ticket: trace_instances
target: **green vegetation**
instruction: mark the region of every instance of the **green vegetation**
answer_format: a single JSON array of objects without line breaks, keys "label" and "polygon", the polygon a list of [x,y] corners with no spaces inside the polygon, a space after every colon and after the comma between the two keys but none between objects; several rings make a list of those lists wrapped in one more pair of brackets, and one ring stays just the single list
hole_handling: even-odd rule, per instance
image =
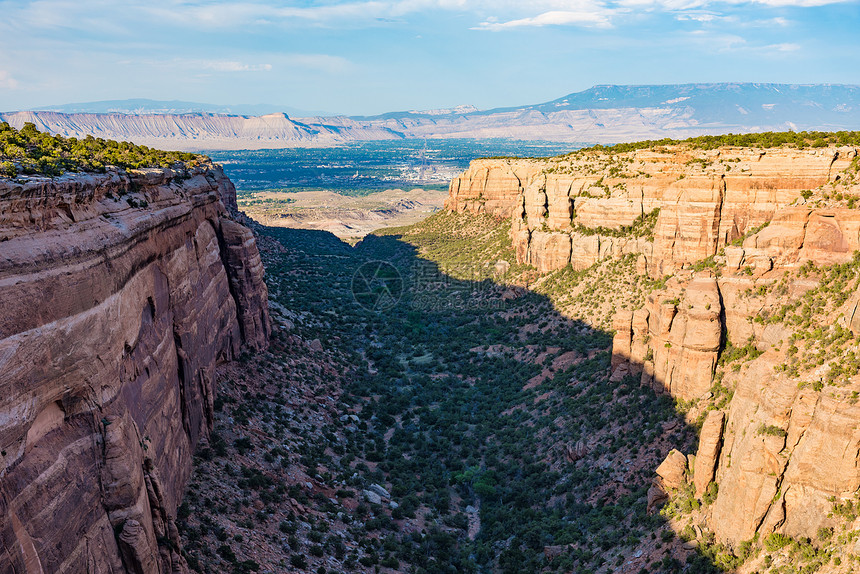
[{"label": "green vegetation", "polygon": [[742,236],[732,241],[731,245],[736,246],[741,246],[746,239],[758,233],[769,226],[770,221],[766,221],[760,225],[754,227],[750,229]]},{"label": "green vegetation", "polygon": [[162,151],[126,142],[119,142],[88,136],[84,139],[66,138],[38,131],[35,125],[28,122],[18,131],[5,122],[0,122],[0,176],[15,177],[20,173],[56,176],[68,171],[77,172],[84,171],[103,172],[108,165],[122,168],[173,167],[177,164],[188,167],[205,160],[205,156],[189,153]]},{"label": "green vegetation", "polygon": [[[801,386],[810,383],[820,388],[823,384],[842,385],[860,369],[860,354],[856,349],[856,339],[851,331],[837,323],[829,323],[823,319],[845,304],[850,294],[860,289],[860,251],[849,262],[818,269],[809,261],[798,270],[798,277],[818,279],[818,286],[805,292],[802,297],[787,303],[772,312],[765,309],[754,320],[762,324],[781,323],[792,328],[793,333],[789,339],[788,356],[785,362],[777,368],[796,378],[801,372],[810,371],[826,364],[830,367],[823,381],[800,382]],[[786,290],[785,282],[780,282],[774,289],[778,295]]]},{"label": "green vegetation", "polygon": [[617,228],[595,227],[587,227],[576,224],[572,224],[575,232],[585,235],[598,235],[612,237],[644,237],[650,241],[654,241],[654,230],[660,209],[656,208],[649,213],[640,215],[631,225]]},{"label": "green vegetation", "polygon": [[[437,264],[440,271],[455,279],[471,281],[483,281],[493,279],[497,281],[511,281],[525,274],[537,275],[534,267],[516,263],[516,256],[509,238],[510,220],[483,215],[477,216],[440,211],[414,226],[382,229],[375,232],[378,237],[398,237],[403,241],[416,247],[420,258]],[[494,268],[494,264],[500,260],[508,261],[511,269],[500,275]]]},{"label": "green vegetation", "polygon": [[247,208],[263,208],[263,210],[277,210],[281,208],[288,207],[290,204],[295,203],[295,199],[291,198],[261,198],[257,197],[257,193],[253,193],[248,196],[237,199],[237,203],[240,209]]},{"label": "green vegetation", "polygon": [[609,330],[616,310],[625,308],[634,309],[641,307],[649,293],[664,286],[662,281],[653,281],[646,277],[636,273],[636,255],[631,254],[618,259],[607,259],[583,270],[574,270],[571,266],[549,273],[533,286],[533,291],[547,296],[559,310],[569,316],[579,317],[593,325]]},{"label": "green vegetation", "polygon": [[773,147],[790,146],[802,149],[808,147],[825,147],[829,145],[860,145],[860,131],[819,132],[815,131],[809,132],[765,132],[741,134],[730,134],[710,136],[701,136],[680,140],[675,140],[667,138],[659,140],[646,140],[638,142],[616,144],[612,146],[597,145],[579,151],[602,151],[612,154],[644,149],[664,147],[674,145],[685,145],[693,149],[710,150],[725,146],[742,147]]},{"label": "green vegetation", "polygon": [[[271,300],[296,318],[289,332],[278,331],[267,354],[248,360],[238,377],[224,385],[225,394],[239,399],[218,401],[219,422],[230,416],[223,439],[210,441],[209,472],[197,472],[187,498],[193,510],[180,525],[191,564],[221,559],[216,548],[239,543],[219,540],[221,531],[254,533],[283,556],[281,566],[314,570],[332,556],[346,572],[399,567],[403,572],[440,573],[598,572],[627,559],[636,549],[656,539],[660,545],[650,571],[680,572],[685,565],[675,557],[680,541],[660,539],[665,517],[646,514],[646,496],[654,470],[672,445],[691,450],[695,432],[682,423],[671,399],[639,384],[638,377],[609,381],[611,332],[561,314],[553,298],[566,293],[566,281],[576,281],[576,291],[602,308],[628,291],[621,288],[634,262],[630,257],[577,273],[562,269],[540,284],[547,294],[524,291],[493,281],[495,261],[513,257],[506,221],[441,213],[415,226],[369,236],[352,249],[326,233],[266,228],[264,240],[289,247],[265,255]],[[387,261],[396,266],[406,285],[398,304],[381,312],[361,307],[351,293],[352,279],[364,263]],[[329,488],[335,501],[302,485],[267,480],[298,468]],[[203,492],[200,484],[217,475],[233,480],[227,491],[240,493],[233,506]],[[369,502],[361,492],[375,482],[389,490],[396,507]],[[317,340],[327,352],[318,365],[299,341]],[[285,511],[293,501],[320,509],[319,519]],[[693,558],[700,572],[717,572],[707,558]],[[301,383],[321,404],[292,395]],[[584,450],[572,458],[570,449],[581,442]],[[532,271],[521,266],[511,279]],[[236,569],[238,563],[227,560],[222,568]],[[260,428],[272,437],[270,441],[259,438]],[[549,560],[545,548],[558,553]],[[224,457],[214,451],[227,447]]]},{"label": "green vegetation", "polygon": [[[755,346],[754,342],[749,341],[742,347],[734,346],[730,340],[727,340],[725,346],[720,355],[718,362],[718,367],[726,366],[732,363],[751,361],[763,354],[763,351],[758,350]],[[739,368],[740,364],[735,366]]]},{"label": "green vegetation", "polygon": [[787,436],[787,431],[777,426],[773,425],[762,425],[758,428],[757,432],[759,435],[774,436],[783,438]]}]

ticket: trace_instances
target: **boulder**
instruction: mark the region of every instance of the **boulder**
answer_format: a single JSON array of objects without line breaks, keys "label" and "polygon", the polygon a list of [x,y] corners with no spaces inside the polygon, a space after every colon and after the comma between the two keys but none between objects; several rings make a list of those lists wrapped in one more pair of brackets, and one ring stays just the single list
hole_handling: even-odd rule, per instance
[{"label": "boulder", "polygon": [[368,489],[373,492],[377,494],[381,497],[386,499],[390,499],[392,497],[386,489],[379,485],[374,483],[369,486]]},{"label": "boulder", "polygon": [[375,492],[366,489],[361,492],[366,501],[372,504],[381,504],[382,500],[381,496]]},{"label": "boulder", "polygon": [[656,468],[656,474],[660,477],[662,485],[667,489],[671,490],[680,488],[686,481],[687,458],[683,453],[673,448],[667,455],[662,463]]},{"label": "boulder", "polygon": [[567,445],[565,448],[565,458],[569,463],[573,463],[585,457],[589,452],[584,440],[579,440],[574,446]]},{"label": "boulder", "polygon": [[648,514],[652,514],[661,504],[667,501],[669,497],[664,487],[657,481],[654,482],[648,490],[647,495],[647,501],[646,510]]}]

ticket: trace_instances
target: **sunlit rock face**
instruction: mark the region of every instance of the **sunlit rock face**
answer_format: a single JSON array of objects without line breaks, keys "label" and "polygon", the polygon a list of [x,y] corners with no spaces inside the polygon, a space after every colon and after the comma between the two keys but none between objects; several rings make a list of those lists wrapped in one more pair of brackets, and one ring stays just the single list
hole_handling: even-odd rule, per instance
[{"label": "sunlit rock face", "polygon": [[[547,233],[559,232],[571,235],[570,264],[581,270],[606,257],[640,253],[648,274],[655,278],[671,274],[682,266],[712,256],[754,228],[773,220],[781,229],[761,238],[762,245],[746,244],[740,257],[764,266],[768,257],[802,256],[835,262],[849,258],[857,244],[858,219],[851,214],[815,212],[801,206],[785,210],[801,197],[801,192],[836,180],[856,156],[856,150],[847,147],[807,150],[789,149],[723,148],[715,150],[698,150],[671,146],[613,154],[595,150],[558,158],[527,160],[487,159],[473,161],[469,169],[451,182],[446,209],[513,218],[511,235],[521,263],[531,263],[543,271],[559,268],[566,249],[556,237],[548,238]],[[647,232],[637,236],[620,233],[657,208],[659,213]],[[804,246],[804,253],[782,253],[793,245]]]},{"label": "sunlit rock face", "polygon": [[0,180],[0,449],[0,572],[183,572],[185,567],[174,522],[176,508],[191,470],[193,449],[212,424],[216,364],[236,358],[242,347],[266,348],[270,328],[263,271],[253,234],[237,221],[235,190],[219,167],[208,163],[186,170],[154,169],[71,175],[53,179]]}]

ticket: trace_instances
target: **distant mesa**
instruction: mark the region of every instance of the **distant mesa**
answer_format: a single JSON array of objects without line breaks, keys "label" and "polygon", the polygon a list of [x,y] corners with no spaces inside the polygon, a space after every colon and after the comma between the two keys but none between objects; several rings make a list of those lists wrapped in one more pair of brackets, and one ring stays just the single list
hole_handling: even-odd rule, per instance
[{"label": "distant mesa", "polygon": [[54,106],[47,110],[1,113],[0,118],[19,128],[29,120],[41,130],[70,137],[94,136],[180,150],[221,149],[259,149],[340,145],[353,142],[424,138],[459,138],[558,141],[576,143],[616,143],[625,141],[767,131],[808,130],[832,131],[860,129],[860,85],[723,83],[637,86],[596,86],[549,102],[527,106],[481,110],[468,106],[420,111],[392,112],[374,116],[325,116],[278,106],[220,106],[179,101],[123,100]]},{"label": "distant mesa", "polygon": [[167,101],[137,98],[139,99],[109,100],[42,106],[31,108],[26,111],[50,111],[68,114],[99,114],[158,115],[201,114],[257,116],[275,113],[286,113],[292,116],[302,117],[313,116],[329,116],[334,114],[317,110],[308,110],[273,104],[248,104],[224,105],[174,100]]}]

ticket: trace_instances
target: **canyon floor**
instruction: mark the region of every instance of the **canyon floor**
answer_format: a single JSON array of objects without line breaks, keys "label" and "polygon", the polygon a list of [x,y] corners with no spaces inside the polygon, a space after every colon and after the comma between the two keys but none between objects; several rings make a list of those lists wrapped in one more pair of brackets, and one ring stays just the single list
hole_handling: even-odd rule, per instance
[{"label": "canyon floor", "polygon": [[[223,368],[212,441],[198,452],[195,472],[178,517],[189,564],[201,572],[549,572],[850,572],[856,558],[851,547],[852,507],[833,506],[844,525],[824,531],[817,542],[774,534],[732,547],[718,543],[706,525],[717,491],[698,498],[683,480],[665,507],[651,506],[654,471],[673,449],[694,453],[703,420],[714,404],[732,396],[718,380],[703,402],[675,401],[632,376],[609,379],[613,313],[620,308],[635,308],[667,286],[637,273],[635,256],[602,261],[581,272],[567,268],[541,275],[531,266],[516,263],[507,219],[441,212],[413,226],[378,231],[352,247],[325,231],[258,227],[259,243],[266,269],[275,329],[270,349]],[[736,348],[717,367],[727,380],[748,368],[756,355]]]},{"label": "canyon floor", "polygon": [[642,295],[654,286],[628,270],[631,259],[594,267],[579,285],[586,321],[558,312],[551,298],[517,286],[533,271],[514,265],[499,277],[494,263],[513,259],[505,220],[441,212],[417,225],[368,236],[354,248],[323,231],[258,228],[260,249],[266,266],[275,328],[270,350],[223,368],[213,438],[197,454],[196,469],[178,517],[189,564],[200,571],[402,572],[679,571],[689,563],[699,572],[718,571],[709,560],[677,537],[671,518],[646,509],[653,470],[673,447],[692,449],[696,437],[669,397],[640,386],[638,380],[608,381],[611,334],[588,323],[602,324],[615,298]]}]

